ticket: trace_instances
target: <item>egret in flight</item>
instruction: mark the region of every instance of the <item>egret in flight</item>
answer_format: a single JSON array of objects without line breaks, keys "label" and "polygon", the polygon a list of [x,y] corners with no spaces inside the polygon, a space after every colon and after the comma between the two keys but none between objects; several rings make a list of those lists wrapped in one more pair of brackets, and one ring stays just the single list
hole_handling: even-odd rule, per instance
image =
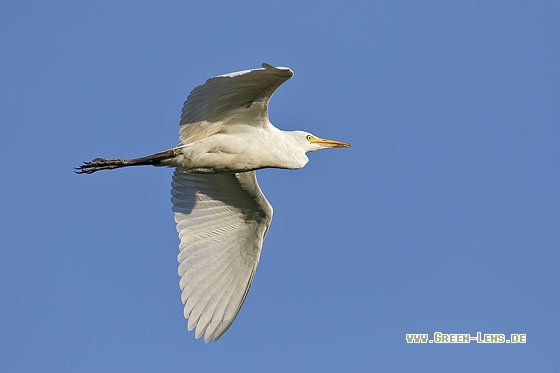
[{"label": "egret in flight", "polygon": [[268,115],[268,103],[275,90],[294,75],[289,68],[262,64],[262,68],[231,73],[212,78],[192,91],[183,105],[179,131],[181,143],[175,148],[148,156],[129,160],[97,158],[78,167],[76,173],[88,174],[103,170],[142,165],[175,167],[172,184],[172,204],[180,240],[179,267],[180,285],[189,332],[196,327],[195,335],[197,339],[204,334],[204,341],[218,340],[234,321],[248,293],[259,261],[262,245],[272,218],[273,210],[258,185],[255,170],[266,168],[301,169],[308,161],[307,152],[328,148],[351,147],[345,142],[324,139],[307,132],[279,130],[270,123]]}]

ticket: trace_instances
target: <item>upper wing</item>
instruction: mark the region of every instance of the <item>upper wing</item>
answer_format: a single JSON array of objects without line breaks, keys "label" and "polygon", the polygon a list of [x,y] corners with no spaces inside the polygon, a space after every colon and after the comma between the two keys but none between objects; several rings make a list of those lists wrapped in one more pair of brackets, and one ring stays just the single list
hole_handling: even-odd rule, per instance
[{"label": "upper wing", "polygon": [[293,72],[289,68],[281,67],[276,67],[263,63],[263,68],[236,72],[211,78],[191,92],[183,106],[180,124],[180,139],[185,143],[189,143],[205,137],[220,131],[223,124],[239,123],[256,126],[268,126],[268,103],[275,90],[282,84],[293,76]]},{"label": "upper wing", "polygon": [[218,339],[231,325],[238,313],[249,291],[258,263],[263,242],[272,218],[272,208],[260,190],[254,171],[234,174],[188,174],[177,168],[173,176],[172,189],[173,209],[180,239],[179,271],[185,317],[189,319],[188,324],[189,331],[196,327],[196,339],[205,333],[205,342]]}]

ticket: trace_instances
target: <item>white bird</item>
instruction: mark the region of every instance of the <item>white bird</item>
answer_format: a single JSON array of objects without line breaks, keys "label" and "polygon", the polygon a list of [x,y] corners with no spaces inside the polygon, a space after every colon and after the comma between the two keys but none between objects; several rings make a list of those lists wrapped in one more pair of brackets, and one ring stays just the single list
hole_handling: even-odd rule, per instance
[{"label": "white bird", "polygon": [[89,174],[100,170],[140,165],[166,166],[175,167],[172,185],[172,204],[180,240],[179,267],[180,285],[189,332],[196,327],[195,338],[205,335],[204,341],[218,340],[234,321],[248,293],[259,261],[262,245],[272,219],[273,209],[261,191],[257,182],[255,170],[265,168],[300,169],[308,162],[306,152],[338,147],[350,147],[348,143],[323,139],[304,131],[282,131],[271,125],[268,115],[268,103],[275,90],[294,75],[290,68],[273,66],[263,63],[261,68],[231,73],[211,78],[191,92],[184,104],[180,124],[180,146],[149,156],[130,160],[97,158],[78,167],[76,172]]}]

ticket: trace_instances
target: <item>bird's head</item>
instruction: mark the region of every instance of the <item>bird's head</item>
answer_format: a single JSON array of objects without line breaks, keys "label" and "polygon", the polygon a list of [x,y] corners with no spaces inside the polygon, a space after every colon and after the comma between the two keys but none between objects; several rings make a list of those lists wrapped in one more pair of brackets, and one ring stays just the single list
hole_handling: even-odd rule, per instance
[{"label": "bird's head", "polygon": [[323,149],[332,148],[348,148],[352,146],[347,143],[339,141],[334,140],[330,140],[318,137],[310,133],[302,131],[295,131],[294,133],[305,152],[309,152]]},{"label": "bird's head", "polygon": [[284,148],[282,150],[282,154],[281,158],[283,162],[282,165],[277,165],[274,167],[293,169],[298,169],[304,167],[309,160],[306,153],[318,150],[330,148],[348,148],[352,146],[344,142],[320,138],[310,133],[302,131],[281,131],[284,133],[281,137]]}]

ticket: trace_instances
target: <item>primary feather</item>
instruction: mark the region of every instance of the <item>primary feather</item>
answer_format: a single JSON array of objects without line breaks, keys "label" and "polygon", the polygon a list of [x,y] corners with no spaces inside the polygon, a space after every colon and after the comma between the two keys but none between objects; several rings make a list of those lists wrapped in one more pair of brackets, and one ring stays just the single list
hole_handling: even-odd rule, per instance
[{"label": "primary feather", "polygon": [[245,299],[251,285],[260,256],[262,245],[272,217],[272,208],[259,189],[254,171],[234,174],[189,174],[177,169],[173,175],[172,192],[173,209],[180,238],[179,271],[185,317],[189,318],[188,329],[196,328],[196,339],[206,332],[205,341],[216,340],[223,334],[235,319]]},{"label": "primary feather", "polygon": [[293,76],[293,72],[289,68],[279,67],[263,64],[263,68],[243,71],[222,75],[208,79],[205,84],[197,87],[190,93],[183,106],[180,124],[180,138],[183,143],[188,143],[199,140],[220,131],[224,124],[245,124],[260,127],[269,126],[268,111],[268,103],[274,92],[280,85]]}]

